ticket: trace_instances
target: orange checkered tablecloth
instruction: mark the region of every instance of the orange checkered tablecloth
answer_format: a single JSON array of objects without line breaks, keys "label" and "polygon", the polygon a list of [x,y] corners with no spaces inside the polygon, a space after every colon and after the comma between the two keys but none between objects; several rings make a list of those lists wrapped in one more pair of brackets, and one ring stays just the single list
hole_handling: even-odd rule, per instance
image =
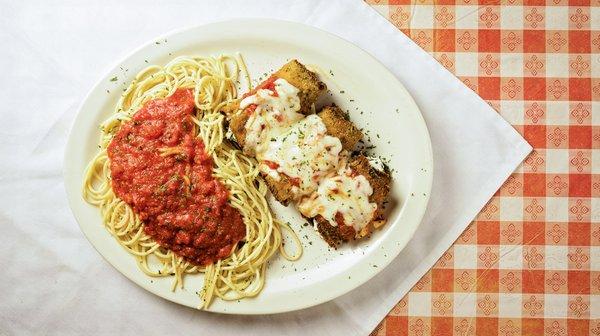
[{"label": "orange checkered tablecloth", "polygon": [[475,220],[437,263],[392,310],[372,335],[589,335],[600,335],[600,0],[370,0],[366,1],[482,97],[521,133],[534,148],[533,152],[488,203]]}]

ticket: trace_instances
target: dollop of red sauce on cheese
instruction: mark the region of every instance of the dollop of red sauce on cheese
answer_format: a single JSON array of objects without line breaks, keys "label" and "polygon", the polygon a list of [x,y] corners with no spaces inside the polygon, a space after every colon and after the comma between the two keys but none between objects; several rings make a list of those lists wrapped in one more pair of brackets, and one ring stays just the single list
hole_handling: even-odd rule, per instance
[{"label": "dollop of red sauce on cheese", "polygon": [[[193,124],[191,117],[195,109],[193,93],[188,89],[179,89],[171,97],[149,101],[130,120],[122,125],[108,147],[113,190],[118,197],[130,205],[143,222],[145,232],[159,243],[195,265],[207,265],[230,255],[234,246],[245,237],[246,231],[241,214],[228,203],[228,189],[212,175],[213,161],[206,151],[203,142],[193,134]],[[177,154],[163,155],[168,148]]]}]

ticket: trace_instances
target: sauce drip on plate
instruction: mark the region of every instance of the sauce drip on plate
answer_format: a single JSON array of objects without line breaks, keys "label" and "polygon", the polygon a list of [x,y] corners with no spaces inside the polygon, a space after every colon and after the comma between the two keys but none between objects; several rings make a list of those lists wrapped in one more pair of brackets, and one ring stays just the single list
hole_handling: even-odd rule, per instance
[{"label": "sauce drip on plate", "polygon": [[127,122],[123,123],[108,147],[113,189],[117,196],[131,206],[143,222],[145,232],[161,245],[196,265],[207,265],[230,255],[235,245],[245,237],[246,232],[241,214],[227,202],[229,193],[225,186],[212,175],[213,163],[201,140],[193,134],[194,126],[191,117],[195,109],[193,93],[188,89],[179,89],[171,97],[149,101]]}]

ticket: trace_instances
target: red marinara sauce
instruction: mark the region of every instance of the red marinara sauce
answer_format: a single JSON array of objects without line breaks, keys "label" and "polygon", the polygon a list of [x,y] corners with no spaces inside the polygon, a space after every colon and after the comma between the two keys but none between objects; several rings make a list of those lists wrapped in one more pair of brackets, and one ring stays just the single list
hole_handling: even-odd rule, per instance
[{"label": "red marinara sauce", "polygon": [[246,93],[242,96],[242,99],[252,95],[256,94],[257,91],[261,89],[265,89],[271,91],[273,96],[277,97],[278,95],[276,90],[275,89],[275,82],[278,78],[277,76],[273,75],[270,76],[270,77],[265,80],[252,90]]},{"label": "red marinara sauce", "polygon": [[[192,90],[179,89],[171,97],[149,101],[133,116],[132,120],[123,124],[108,147],[113,189],[116,195],[132,207],[144,223],[144,231],[162,246],[171,250],[196,265],[207,265],[230,255],[234,246],[245,237],[246,232],[241,214],[227,202],[229,193],[225,186],[212,175],[213,163],[211,158],[205,151],[203,142],[193,134],[193,124],[191,116],[195,109]],[[176,151],[175,155],[160,155],[167,148]]]},{"label": "red marinara sauce", "polygon": [[[242,97],[242,99],[253,95],[260,89],[265,89],[271,91],[271,95],[278,98],[278,94],[275,88],[275,81],[279,78],[274,75],[272,75],[252,90],[246,93]],[[243,110],[249,115],[253,114],[258,106],[255,104],[251,104]]]}]

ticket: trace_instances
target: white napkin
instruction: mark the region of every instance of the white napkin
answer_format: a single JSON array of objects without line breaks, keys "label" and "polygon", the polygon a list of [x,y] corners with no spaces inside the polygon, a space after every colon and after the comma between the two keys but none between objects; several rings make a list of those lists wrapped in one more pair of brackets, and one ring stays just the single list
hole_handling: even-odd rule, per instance
[{"label": "white napkin", "polygon": [[[481,99],[377,13],[360,1],[261,1],[199,2],[175,1],[168,3],[144,0],[118,1],[56,1],[1,2],[0,25],[1,114],[0,145],[0,222],[2,226],[0,237],[0,267],[3,271],[3,284],[0,288],[0,334],[48,333],[53,334],[130,334],[149,335],[181,332],[201,334],[320,335],[364,335],[369,333],[394,305],[446,250],[531,149],[518,133]],[[105,68],[137,45],[169,30],[234,17],[269,17],[301,22],[330,31],[362,47],[386,65],[405,85],[423,111],[433,142],[435,168],[433,192],[426,216],[413,240],[390,266],[361,288],[333,301],[307,310],[279,315],[255,317],[216,315],[182,307],[149,294],[129,281],[108,265],[83,237],[68,208],[61,175],[64,143],[78,104]]]}]

